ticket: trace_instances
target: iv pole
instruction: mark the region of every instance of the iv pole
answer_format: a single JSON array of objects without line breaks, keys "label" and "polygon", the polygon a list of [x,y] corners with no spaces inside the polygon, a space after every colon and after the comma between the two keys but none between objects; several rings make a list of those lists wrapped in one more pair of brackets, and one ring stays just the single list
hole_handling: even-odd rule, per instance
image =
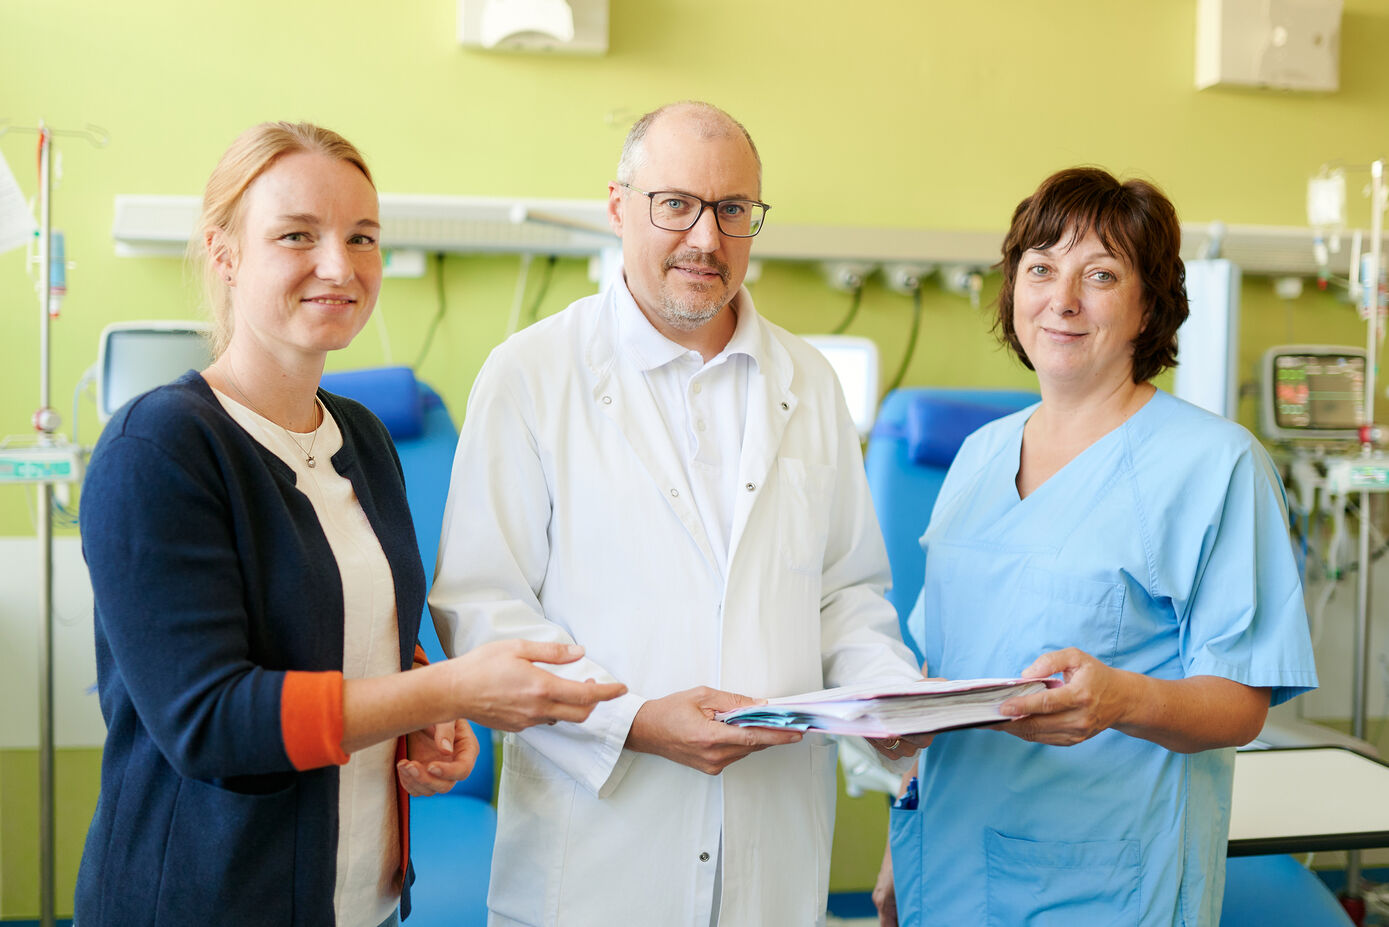
[{"label": "iv pole", "polygon": [[[55,927],[55,851],[54,828],[55,812],[53,693],[53,590],[52,481],[43,480],[37,483],[37,538],[40,556],[39,583],[40,644],[39,649],[39,886],[41,927]],[[84,137],[98,147],[104,147],[110,137],[95,125],[83,130],[55,130],[41,122],[35,127],[12,126],[0,120],[0,137],[9,132],[36,133],[39,137],[39,204],[40,220],[38,251],[40,270],[40,404],[32,419],[42,443],[52,444],[60,419],[50,403],[50,306],[52,286],[51,248],[52,140],[55,135]]]},{"label": "iv pole", "polygon": [[[1364,404],[1364,423],[1360,429],[1361,457],[1370,457],[1373,453],[1371,429],[1374,418],[1377,358],[1380,326],[1380,290],[1383,214],[1386,203],[1384,160],[1377,160],[1370,165],[1371,181],[1371,224],[1370,247],[1364,258],[1364,271],[1361,281],[1367,313],[1367,351]],[[1370,492],[1362,491],[1360,495],[1361,514],[1358,541],[1359,570],[1357,585],[1355,637],[1360,649],[1351,674],[1354,699],[1352,707],[1352,735],[1363,740],[1366,733],[1370,584]]]},{"label": "iv pole", "polygon": [[[1360,297],[1367,324],[1366,362],[1363,421],[1359,431],[1362,459],[1373,457],[1373,427],[1376,383],[1377,351],[1379,345],[1381,296],[1380,289],[1383,216],[1386,204],[1385,161],[1377,160],[1370,165],[1371,183],[1371,232],[1368,250],[1363,256],[1363,265],[1351,268],[1351,280],[1359,273]],[[1366,488],[1359,493],[1358,568],[1352,648],[1352,696],[1351,735],[1364,741],[1366,734],[1370,640],[1371,564],[1371,492]],[[1362,867],[1360,851],[1347,851],[1346,894],[1350,899],[1361,896]]]}]

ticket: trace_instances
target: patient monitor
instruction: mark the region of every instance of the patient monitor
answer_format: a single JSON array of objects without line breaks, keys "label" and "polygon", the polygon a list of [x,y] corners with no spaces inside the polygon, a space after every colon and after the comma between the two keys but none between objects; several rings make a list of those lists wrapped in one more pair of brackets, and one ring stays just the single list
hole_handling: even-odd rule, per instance
[{"label": "patient monitor", "polygon": [[879,361],[876,343],[865,337],[831,334],[827,335],[807,335],[802,337],[826,357],[837,375],[850,412],[860,436],[866,438],[876,417],[879,400]]},{"label": "patient monitor", "polygon": [[212,362],[211,348],[207,338],[209,327],[206,323],[194,321],[136,321],[113,323],[101,332],[96,374],[98,416],[103,423],[127,401],[145,391],[172,381],[190,369],[202,370]]},{"label": "patient monitor", "polygon": [[1312,440],[1357,442],[1359,426],[1365,421],[1364,408],[1366,353],[1362,348],[1328,345],[1284,345],[1269,349],[1264,355],[1261,372],[1262,430],[1273,441]]}]

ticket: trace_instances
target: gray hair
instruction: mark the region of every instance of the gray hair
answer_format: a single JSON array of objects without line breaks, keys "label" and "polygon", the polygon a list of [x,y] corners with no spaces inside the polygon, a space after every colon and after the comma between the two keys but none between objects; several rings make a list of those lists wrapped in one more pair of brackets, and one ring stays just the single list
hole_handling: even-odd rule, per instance
[{"label": "gray hair", "polygon": [[678,111],[690,113],[696,117],[696,128],[701,138],[709,139],[734,136],[740,134],[747,143],[757,164],[759,183],[761,178],[762,163],[755,144],[748,131],[743,125],[722,109],[706,102],[688,100],[665,105],[640,117],[630,129],[623,146],[615,177],[621,183],[631,183],[639,169],[647,164],[645,141],[647,132],[660,116]]}]

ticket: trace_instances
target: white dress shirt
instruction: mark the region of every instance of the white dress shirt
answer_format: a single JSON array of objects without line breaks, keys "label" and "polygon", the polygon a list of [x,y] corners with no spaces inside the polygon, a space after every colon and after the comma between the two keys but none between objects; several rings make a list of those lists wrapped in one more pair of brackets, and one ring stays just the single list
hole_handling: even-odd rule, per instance
[{"label": "white dress shirt", "polygon": [[[759,370],[754,325],[745,323],[748,313],[740,314],[729,343],[706,363],[700,353],[670,341],[651,325],[633,300],[619,301],[620,336],[635,365],[644,372],[661,416],[677,446],[683,448],[687,478],[693,492],[694,501],[721,572],[725,572],[737,485],[737,475],[747,417],[749,372]],[[737,298],[729,309],[737,312]]]}]

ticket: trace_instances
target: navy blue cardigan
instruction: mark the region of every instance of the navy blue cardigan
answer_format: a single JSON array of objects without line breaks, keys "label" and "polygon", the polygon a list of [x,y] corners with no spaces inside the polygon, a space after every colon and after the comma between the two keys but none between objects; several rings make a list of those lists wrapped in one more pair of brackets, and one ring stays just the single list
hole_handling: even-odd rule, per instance
[{"label": "navy blue cardigan", "polygon": [[[332,925],[338,823],[338,766],[295,769],[282,732],[281,695],[289,671],[342,672],[343,598],[339,569],[309,500],[296,488],[293,471],[230,418],[201,376],[191,371],[174,383],[132,400],[107,423],[93,455],[81,499],[81,533],[95,596],[95,638],[100,703],[107,727],[100,795],[76,883],[75,922],[85,927],[153,925]],[[426,584],[394,446],[381,422],[356,402],[321,391],[319,396],[340,427],[344,444],[331,463],[351,483],[391,567],[395,587],[402,671],[411,667]],[[409,875],[403,887],[402,910],[408,914]]]}]

